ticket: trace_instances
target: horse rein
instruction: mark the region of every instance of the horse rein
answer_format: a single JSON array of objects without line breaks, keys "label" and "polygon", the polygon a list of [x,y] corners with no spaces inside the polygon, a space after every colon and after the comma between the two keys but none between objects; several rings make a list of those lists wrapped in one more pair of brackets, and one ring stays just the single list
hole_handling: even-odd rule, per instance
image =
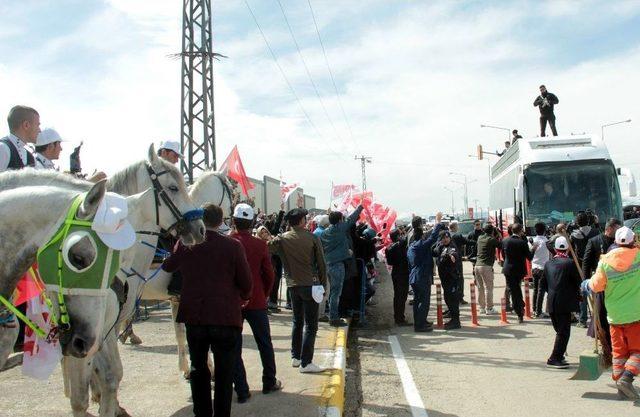
[{"label": "horse rein", "polygon": [[144,234],[158,235],[169,232],[173,229],[176,229],[176,233],[180,234],[185,224],[191,221],[201,219],[203,216],[203,209],[197,209],[191,210],[183,214],[180,211],[167,194],[165,189],[159,181],[159,177],[168,173],[170,171],[166,170],[157,173],[153,168],[150,163],[146,163],[146,168],[153,186],[155,203],[156,221],[156,225],[160,227],[159,210],[163,201],[176,220],[167,230],[161,229],[160,233],[154,232],[137,232]]}]

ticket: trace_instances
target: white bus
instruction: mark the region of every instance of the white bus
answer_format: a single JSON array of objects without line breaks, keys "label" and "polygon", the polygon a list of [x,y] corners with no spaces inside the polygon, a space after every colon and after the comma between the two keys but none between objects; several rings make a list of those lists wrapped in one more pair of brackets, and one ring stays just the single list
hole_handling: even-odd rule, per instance
[{"label": "white bus", "polygon": [[550,226],[562,222],[571,222],[577,213],[589,209],[596,215],[602,226],[610,216],[622,219],[622,201],[618,178],[619,174],[627,176],[630,191],[635,195],[635,181],[629,171],[615,168],[605,144],[599,137],[583,135],[542,137],[518,140],[491,168],[490,181],[490,198],[491,218],[496,224],[504,226],[517,220],[526,226],[527,234],[533,234],[532,227],[539,222],[543,222]]}]

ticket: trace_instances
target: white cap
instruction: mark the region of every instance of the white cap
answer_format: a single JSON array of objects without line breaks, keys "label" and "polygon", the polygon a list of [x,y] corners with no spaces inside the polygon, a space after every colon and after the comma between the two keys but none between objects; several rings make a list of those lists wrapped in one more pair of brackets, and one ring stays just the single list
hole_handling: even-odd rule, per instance
[{"label": "white cap", "polygon": [[615,243],[618,245],[622,245],[626,246],[635,243],[635,235],[632,229],[624,226],[616,230],[615,237]]},{"label": "white cap", "polygon": [[107,192],[101,202],[92,223],[92,228],[104,243],[111,248],[118,250],[124,250],[130,248],[136,242],[136,235],[132,225],[127,221],[128,211],[128,206],[125,198],[115,193]]},{"label": "white cap", "polygon": [[253,208],[249,205],[245,203],[240,203],[234,208],[233,217],[239,219],[253,220],[254,218],[254,212]]},{"label": "white cap", "polygon": [[164,141],[159,144],[158,150],[165,149],[170,150],[176,153],[179,157],[183,158],[181,147],[179,142],[178,141],[174,141],[168,140],[169,141]]},{"label": "white cap", "polygon": [[327,215],[320,215],[317,223],[318,223],[318,225],[324,228],[329,227],[330,225],[329,216]]},{"label": "white cap", "polygon": [[36,146],[44,146],[56,142],[61,142],[63,141],[58,132],[51,128],[46,128],[39,133],[37,137]]},{"label": "white cap", "polygon": [[568,244],[567,240],[564,236],[560,236],[558,237],[557,237],[554,244],[554,248],[557,250],[568,250]]}]

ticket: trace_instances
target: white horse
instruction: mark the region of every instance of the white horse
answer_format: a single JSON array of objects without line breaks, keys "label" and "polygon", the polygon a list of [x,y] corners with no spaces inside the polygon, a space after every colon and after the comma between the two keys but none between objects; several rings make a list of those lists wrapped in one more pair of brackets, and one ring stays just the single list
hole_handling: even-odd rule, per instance
[{"label": "white horse", "polygon": [[[191,217],[187,215],[198,210],[189,197],[183,177],[174,166],[158,158],[152,145],[147,160],[139,162],[114,175],[107,183],[110,189],[121,194],[140,193],[126,198],[129,203],[129,221],[136,230],[145,232],[141,236],[147,236],[147,233],[159,233],[161,229],[167,230],[187,245],[199,243],[204,240],[204,224],[200,218]],[[122,365],[118,351],[116,335],[113,330],[123,314],[118,314],[117,305],[114,311],[110,310],[105,320],[105,331],[101,347],[92,360],[70,358],[66,358],[63,368],[65,376],[65,392],[70,397],[74,417],[86,417],[89,403],[89,388],[92,376],[96,369],[100,370],[99,378],[95,379],[93,386],[100,404],[99,413],[100,417],[127,416],[127,412],[118,405],[117,393],[123,373]],[[121,272],[116,275],[126,288],[129,279],[123,271],[128,271],[136,261],[137,244],[121,253]]]},{"label": "white horse", "polygon": [[[82,192],[88,192],[78,210],[78,218],[86,220],[92,219],[105,193],[105,181],[92,184],[59,174],[26,169],[22,171],[7,172],[0,174],[0,253],[0,295],[7,299],[11,296],[19,280],[36,260],[37,250],[51,239],[62,223],[73,200]],[[99,337],[103,325],[107,299],[100,297],[74,294],[65,296],[71,327],[60,339],[64,354],[79,357],[91,355],[97,350]],[[0,370],[3,366],[12,350],[18,334],[17,326],[5,326],[0,326]],[[72,258],[78,267],[91,264],[96,255],[88,240],[82,240],[72,248]],[[57,298],[51,297],[57,308]]]}]

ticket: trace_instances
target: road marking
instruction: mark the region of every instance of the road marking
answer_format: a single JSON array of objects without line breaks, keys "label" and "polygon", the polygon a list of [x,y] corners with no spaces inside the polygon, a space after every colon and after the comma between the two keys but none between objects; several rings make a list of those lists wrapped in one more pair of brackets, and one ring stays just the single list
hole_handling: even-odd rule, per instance
[{"label": "road marking", "polygon": [[392,350],[392,351],[403,386],[405,397],[411,409],[413,417],[429,417],[415,383],[411,372],[409,368],[397,337],[392,335],[388,337]]}]

